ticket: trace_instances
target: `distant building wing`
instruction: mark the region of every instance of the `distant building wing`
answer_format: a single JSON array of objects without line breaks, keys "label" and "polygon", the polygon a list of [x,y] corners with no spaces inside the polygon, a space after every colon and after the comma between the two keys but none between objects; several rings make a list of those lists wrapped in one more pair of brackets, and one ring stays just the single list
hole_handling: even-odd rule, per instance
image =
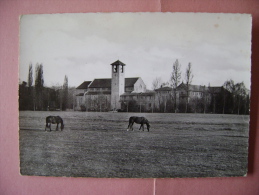
[{"label": "distant building wing", "polygon": [[134,92],[130,93],[127,93],[127,92],[121,95],[122,97],[127,96],[152,96],[156,94],[156,92],[154,91],[146,91],[148,92],[138,93]]},{"label": "distant building wing", "polygon": [[170,87],[162,87],[160,88],[154,90],[156,91],[172,91],[172,88]]},{"label": "distant building wing", "polygon": [[80,94],[76,94],[76,96],[84,96],[84,93],[78,93]]}]

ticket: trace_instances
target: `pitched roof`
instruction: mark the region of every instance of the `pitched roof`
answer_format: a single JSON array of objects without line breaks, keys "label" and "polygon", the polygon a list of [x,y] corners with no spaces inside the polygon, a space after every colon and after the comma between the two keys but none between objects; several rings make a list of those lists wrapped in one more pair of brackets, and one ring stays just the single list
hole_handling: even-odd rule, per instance
[{"label": "pitched roof", "polygon": [[207,88],[207,87],[199,85],[191,85],[189,86],[191,91],[197,91],[197,92],[206,90]]},{"label": "pitched roof", "polygon": [[88,87],[91,88],[111,88],[111,79],[94,79],[90,86]]},{"label": "pitched roof", "polygon": [[114,62],[110,65],[120,65],[125,66],[125,64],[118,60]]},{"label": "pitched roof", "polygon": [[[89,88],[111,88],[111,79],[103,78],[105,79],[94,79],[94,81],[90,84]],[[136,82],[139,78],[140,77],[136,77],[134,78],[125,78],[125,87],[133,87]]]},{"label": "pitched roof", "polygon": [[220,93],[222,91],[223,87],[209,87],[209,91],[212,93]]},{"label": "pitched roof", "polygon": [[[222,86],[209,87],[202,85],[191,85],[190,83],[189,88],[190,91],[199,92],[204,92],[205,90],[210,92],[211,93],[219,93],[225,88],[222,88]],[[178,90],[182,88],[186,89],[186,84],[182,83],[177,87]]]},{"label": "pitched roof", "polygon": [[[191,91],[200,92],[204,92],[202,91],[209,89],[205,86],[199,85],[192,85],[190,83],[189,87],[189,90]],[[187,85],[182,82],[177,88],[178,90],[182,88],[186,89]]]},{"label": "pitched roof", "polygon": [[136,82],[139,78],[140,77],[135,77],[133,78],[125,78],[125,87],[133,87]]},{"label": "pitched roof", "polygon": [[92,82],[90,81],[85,81],[75,89],[87,89],[89,84]]}]

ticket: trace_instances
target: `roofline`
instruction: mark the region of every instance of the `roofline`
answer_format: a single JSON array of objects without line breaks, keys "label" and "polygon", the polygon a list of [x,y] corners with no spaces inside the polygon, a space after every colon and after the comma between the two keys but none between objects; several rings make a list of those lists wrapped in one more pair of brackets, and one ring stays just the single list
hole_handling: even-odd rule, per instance
[{"label": "roofline", "polygon": [[[91,83],[88,85],[88,88],[107,88],[107,87],[91,87],[91,85],[95,80],[109,80],[110,79],[111,80],[111,78],[96,78],[92,80]],[[108,87],[108,88],[110,88]]]},{"label": "roofline", "polygon": [[[90,82],[89,83],[87,87],[88,89],[88,86],[93,82],[91,81],[85,81],[82,83],[77,87],[76,88],[76,89],[80,89],[81,88],[77,88],[80,86],[84,83],[86,82]],[[81,89],[86,89],[87,88],[83,88]]]},{"label": "roofline", "polygon": [[[92,81],[91,82],[88,86],[90,86],[87,88],[112,88],[110,87],[91,87],[91,85],[94,81],[95,80],[100,80],[98,79],[102,80],[106,80],[104,79],[108,80],[112,80],[112,78],[96,78]],[[137,80],[142,78],[140,77],[128,77],[124,79],[137,79]],[[130,86],[126,86],[125,84],[125,88],[128,87]],[[135,81],[134,85],[136,83]]]},{"label": "roofline", "polygon": [[[217,87],[220,88],[224,86],[211,86],[201,85],[193,84],[189,84],[189,86],[198,86],[210,88],[215,88]],[[182,83],[177,86],[178,87],[182,84],[186,86],[187,84],[182,82]]]}]

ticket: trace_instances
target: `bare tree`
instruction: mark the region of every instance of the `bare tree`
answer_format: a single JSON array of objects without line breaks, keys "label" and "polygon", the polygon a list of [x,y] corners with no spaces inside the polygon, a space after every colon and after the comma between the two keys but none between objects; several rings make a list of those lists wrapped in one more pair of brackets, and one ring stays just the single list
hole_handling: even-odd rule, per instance
[{"label": "bare tree", "polygon": [[186,71],[185,75],[186,87],[186,91],[187,97],[186,101],[185,114],[188,110],[189,98],[189,92],[190,84],[192,83],[193,75],[192,71],[192,67],[191,63],[189,63],[187,68]]},{"label": "bare tree", "polygon": [[[205,115],[207,108],[208,101],[209,95],[209,87],[207,88],[204,84],[202,96],[203,108],[203,112]],[[207,85],[210,86],[210,85],[211,84]]]},{"label": "bare tree", "polygon": [[222,91],[223,89],[223,107],[222,114],[225,114],[226,110],[226,105],[227,93],[228,89],[227,91],[228,86],[228,82],[230,81],[226,81],[225,83],[224,81],[223,87]]},{"label": "bare tree", "polygon": [[152,89],[154,90],[160,88],[162,86],[163,82],[161,78],[162,77],[157,77],[153,80],[152,85]]},{"label": "bare tree", "polygon": [[176,90],[180,82],[181,78],[181,73],[180,68],[181,70],[181,65],[179,63],[178,58],[173,65],[173,72],[171,73],[171,77],[170,79],[171,85],[173,89],[174,106],[174,108],[176,113],[177,107],[177,92]]},{"label": "bare tree", "polygon": [[64,80],[63,87],[62,93],[63,91],[62,95],[63,93],[62,98],[62,110],[66,110],[68,106],[68,78],[65,74]]},{"label": "bare tree", "polygon": [[161,91],[156,91],[156,98],[155,99],[157,100],[155,100],[158,104],[158,111],[161,112],[162,112],[163,102],[163,96]]},{"label": "bare tree", "polygon": [[232,105],[231,103],[230,107],[232,115],[234,113],[235,105],[235,98],[236,100],[235,95],[236,91],[234,82],[231,78],[230,80],[227,80],[224,84],[224,88],[229,92],[230,92],[231,97],[232,101]]},{"label": "bare tree", "polygon": [[35,84],[35,91],[36,105],[36,109],[38,110],[42,110],[43,108],[43,93],[44,85],[43,70],[43,66],[44,65],[36,63],[38,64],[36,64],[36,68],[35,75],[36,73]]},{"label": "bare tree", "polygon": [[56,83],[51,86],[51,87],[55,92],[55,99],[54,97],[55,101],[53,110],[54,109],[60,109],[61,111],[62,107],[62,85],[60,83]]},{"label": "bare tree", "polygon": [[31,62],[29,66],[28,81],[28,89],[29,105],[31,106],[27,107],[31,110],[35,110],[35,103],[33,89],[33,68]]},{"label": "bare tree", "polygon": [[[223,88],[228,91],[230,99],[231,100],[228,106],[229,106],[230,112],[230,113],[235,114],[240,114],[241,110],[243,109],[245,114],[247,111],[247,104],[249,101],[249,95],[244,83],[245,82],[236,83],[236,85],[232,79],[231,79],[229,80],[228,80],[224,83]],[[225,105],[225,101],[226,101],[224,96],[224,107]],[[224,91],[224,95],[225,97],[225,93]]]},{"label": "bare tree", "polygon": [[31,62],[29,66],[28,80],[28,86],[31,87],[32,87],[33,81],[33,68]]},{"label": "bare tree", "polygon": [[75,100],[74,95],[76,92],[76,88],[74,87],[68,87],[68,107],[69,109],[73,109],[74,107],[74,98]]},{"label": "bare tree", "polygon": [[242,83],[237,83],[235,86],[237,99],[238,103],[237,104],[237,113],[239,116],[240,112],[240,111],[242,104],[243,103],[245,102],[247,94],[246,93],[246,88],[244,84],[244,82],[240,82]]}]

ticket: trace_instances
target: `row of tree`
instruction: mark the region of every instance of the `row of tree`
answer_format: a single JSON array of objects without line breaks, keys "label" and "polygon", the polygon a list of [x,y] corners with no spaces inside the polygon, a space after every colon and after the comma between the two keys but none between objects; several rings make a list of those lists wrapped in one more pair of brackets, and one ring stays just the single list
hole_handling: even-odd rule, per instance
[{"label": "row of tree", "polygon": [[35,80],[33,86],[33,68],[32,64],[29,65],[28,82],[23,81],[19,86],[19,110],[36,110],[40,111],[45,110],[64,110],[73,108],[73,95],[76,88],[68,88],[68,78],[65,74],[63,85],[58,85],[50,87],[45,87],[44,84],[43,65],[38,63],[37,63],[35,67]]},{"label": "row of tree", "polygon": [[[181,72],[181,66],[178,60],[176,60],[173,65],[173,67],[170,78],[169,82],[162,82],[162,79],[159,77],[155,78],[152,84],[153,90],[163,87],[168,86],[172,88],[172,92],[166,97],[161,96],[158,110],[161,112],[181,112],[185,113],[189,112],[210,113],[216,113],[243,114],[249,114],[250,100],[250,92],[246,88],[243,82],[239,83],[234,83],[232,79],[225,81],[223,85],[218,87],[210,87],[210,85],[207,87],[204,86],[201,92],[201,96],[190,96],[191,90],[190,89],[194,75],[193,76],[192,65],[193,64],[189,63],[185,71],[184,81],[181,80],[182,77]],[[181,82],[185,84],[185,89],[184,98],[180,99],[179,94],[179,86]]]},{"label": "row of tree", "polygon": [[[168,82],[162,82],[162,79],[159,77],[155,78],[155,79],[152,84],[152,88],[153,90],[157,89],[161,87],[168,86],[172,87],[172,98],[170,98],[170,101],[174,100],[173,101],[173,106],[174,112],[177,112],[179,109],[177,103],[177,88],[179,85],[181,81],[181,65],[177,59],[174,63],[173,65],[173,69],[171,74],[170,79]],[[193,64],[189,63],[186,69],[185,74],[186,93],[187,97],[185,103],[185,107],[184,111],[185,113],[188,112],[189,100],[189,95],[190,89],[189,89],[192,82],[192,80],[194,76],[192,72],[192,65]]]}]

